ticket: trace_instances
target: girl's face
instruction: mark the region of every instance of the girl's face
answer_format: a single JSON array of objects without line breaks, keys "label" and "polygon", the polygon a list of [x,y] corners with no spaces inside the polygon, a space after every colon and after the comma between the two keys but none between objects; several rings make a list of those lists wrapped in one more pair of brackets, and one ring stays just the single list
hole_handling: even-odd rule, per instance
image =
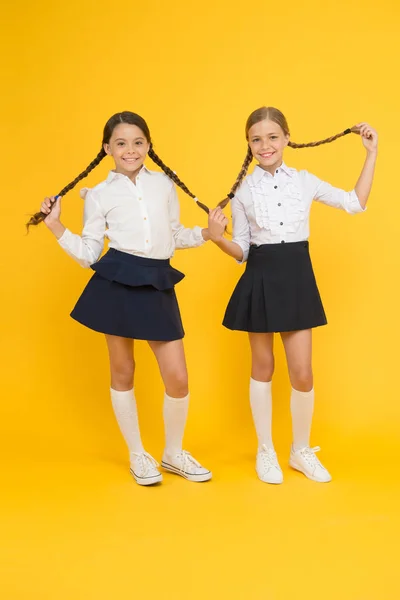
[{"label": "girl's face", "polygon": [[108,155],[112,156],[115,162],[116,172],[121,173],[131,178],[136,175],[141,168],[143,164],[150,147],[150,145],[141,129],[135,125],[121,123],[114,128],[112,135],[108,144],[104,144],[104,149]]},{"label": "girl's face", "polygon": [[248,142],[254,158],[258,161],[261,168],[273,174],[278,167],[282,164],[283,158],[283,152],[289,141],[289,135],[285,135],[281,127],[273,121],[265,119],[251,126],[248,132]]}]

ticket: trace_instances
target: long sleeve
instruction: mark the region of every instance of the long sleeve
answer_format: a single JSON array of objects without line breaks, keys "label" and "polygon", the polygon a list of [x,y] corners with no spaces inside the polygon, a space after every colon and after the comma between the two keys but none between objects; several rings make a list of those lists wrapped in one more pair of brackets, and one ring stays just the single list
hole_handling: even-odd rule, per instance
[{"label": "long sleeve", "polygon": [[339,188],[334,187],[328,183],[321,180],[314,175],[308,173],[310,180],[310,186],[313,191],[313,199],[332,207],[342,209],[350,214],[354,214],[362,212],[365,210],[361,206],[356,193],[354,189],[349,192],[347,192]]},{"label": "long sleeve", "polygon": [[58,241],[61,247],[74,259],[83,267],[87,268],[98,260],[103,250],[106,225],[105,218],[95,197],[95,193],[89,190],[86,194],[84,208],[84,224],[81,236],[77,234],[73,234],[70,230],[66,229],[63,235]]},{"label": "long sleeve", "polygon": [[251,236],[250,227],[246,212],[243,204],[236,195],[231,201],[232,217],[232,224],[233,230],[232,241],[241,247],[243,252],[243,257],[242,261],[237,261],[240,265],[248,260]]},{"label": "long sleeve", "polygon": [[172,185],[168,201],[169,203],[169,209],[170,221],[176,249],[182,249],[201,246],[204,242],[204,239],[202,235],[202,228],[198,226],[191,228],[185,228],[180,222],[180,211],[179,202],[176,191],[175,186]]}]

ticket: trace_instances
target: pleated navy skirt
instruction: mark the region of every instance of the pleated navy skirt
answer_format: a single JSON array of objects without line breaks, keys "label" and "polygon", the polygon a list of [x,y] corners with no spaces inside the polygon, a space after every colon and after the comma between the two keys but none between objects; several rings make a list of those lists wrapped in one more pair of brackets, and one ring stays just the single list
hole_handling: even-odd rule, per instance
[{"label": "pleated navy skirt", "polygon": [[327,324],[327,320],[315,278],[310,257],[308,241],[300,242],[251,246],[246,268],[233,293],[227,307],[223,323],[228,329],[259,333],[287,332],[313,328]]},{"label": "pleated navy skirt", "polygon": [[171,267],[169,260],[149,259],[110,249],[99,261],[90,267],[96,272],[91,278],[71,313],[71,317],[92,330],[106,334],[135,339],[154,341],[170,341],[184,338],[184,332],[174,286],[184,278],[184,274]]}]

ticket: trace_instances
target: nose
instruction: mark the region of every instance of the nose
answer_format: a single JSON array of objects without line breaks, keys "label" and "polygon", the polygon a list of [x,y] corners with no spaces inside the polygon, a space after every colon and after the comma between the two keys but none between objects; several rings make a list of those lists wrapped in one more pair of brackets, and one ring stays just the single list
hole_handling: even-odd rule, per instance
[{"label": "nose", "polygon": [[127,148],[126,149],[126,153],[130,155],[131,155],[135,154],[136,150],[136,149],[134,144],[130,145],[129,144]]},{"label": "nose", "polygon": [[261,144],[261,151],[262,153],[270,151],[269,141],[267,140],[263,140]]}]

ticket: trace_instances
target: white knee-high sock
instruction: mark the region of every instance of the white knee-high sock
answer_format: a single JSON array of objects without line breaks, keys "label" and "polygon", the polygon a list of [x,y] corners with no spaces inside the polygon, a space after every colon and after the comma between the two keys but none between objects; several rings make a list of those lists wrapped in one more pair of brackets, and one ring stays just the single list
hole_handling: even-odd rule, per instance
[{"label": "white knee-high sock", "polygon": [[113,409],[121,432],[124,438],[129,450],[131,461],[132,459],[132,454],[140,453],[144,452],[140,434],[136,402],[133,389],[126,391],[118,391],[111,388],[111,397]]},{"label": "white knee-high sock", "polygon": [[314,406],[314,389],[308,392],[297,391],[292,387],[291,398],[291,411],[292,419],[293,441],[293,446],[294,450],[299,450],[305,447],[308,447],[310,443],[310,437]]},{"label": "white knee-high sock", "polygon": [[250,378],[250,401],[253,418],[258,440],[258,449],[260,450],[263,445],[267,446],[269,448],[273,448],[272,435],[272,395],[271,390],[272,382],[262,382]]},{"label": "white knee-high sock", "polygon": [[163,413],[165,429],[165,436],[166,442],[165,449],[165,453],[169,455],[174,455],[182,451],[182,446],[185,427],[187,418],[189,401],[189,394],[182,398],[172,398],[165,392],[164,399],[164,404]]}]

